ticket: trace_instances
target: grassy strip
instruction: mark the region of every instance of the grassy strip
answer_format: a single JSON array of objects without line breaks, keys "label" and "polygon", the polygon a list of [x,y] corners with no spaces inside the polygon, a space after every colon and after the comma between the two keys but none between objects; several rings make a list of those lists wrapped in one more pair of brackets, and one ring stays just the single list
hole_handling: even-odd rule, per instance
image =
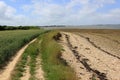
[{"label": "grassy strip", "polygon": [[31,45],[33,46],[29,46],[29,51],[28,49],[30,58],[29,67],[30,65],[30,70],[31,78],[30,76],[29,80],[36,80],[35,73],[36,68],[35,70],[36,66],[36,61],[37,63],[36,59],[39,54],[39,48],[40,44],[38,40],[33,44]]},{"label": "grassy strip", "polygon": [[42,66],[44,71],[45,71],[46,76],[45,74],[45,76],[47,80],[77,80],[76,77],[75,73],[73,71],[70,67],[65,64],[64,60],[63,60],[59,57],[61,57],[61,52],[62,48],[53,38],[53,36],[57,34],[57,31],[52,31],[50,32],[45,34],[39,37],[39,39],[40,39],[42,40],[41,47],[40,46],[42,55],[43,66]]}]

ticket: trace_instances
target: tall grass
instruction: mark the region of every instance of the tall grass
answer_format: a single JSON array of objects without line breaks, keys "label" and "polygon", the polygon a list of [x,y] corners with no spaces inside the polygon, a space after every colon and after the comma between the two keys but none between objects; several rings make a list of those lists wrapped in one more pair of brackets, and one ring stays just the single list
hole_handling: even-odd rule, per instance
[{"label": "tall grass", "polygon": [[53,38],[53,36],[57,34],[57,31],[52,31],[43,35],[38,39],[41,39],[42,40],[40,54],[41,52],[43,62],[43,66],[42,67],[45,72],[45,74],[46,80],[77,80],[76,77],[75,73],[73,71],[70,67],[63,63],[66,63],[62,61],[65,61],[60,58],[61,56],[61,52],[62,48]]},{"label": "tall grass", "polygon": [[17,30],[15,31],[0,31],[0,69],[4,66],[7,61],[9,61],[10,58],[14,55],[15,55],[15,54],[17,51],[18,50],[25,44],[27,43],[34,38],[38,36],[39,36],[39,33],[40,35],[42,31],[40,30]]}]

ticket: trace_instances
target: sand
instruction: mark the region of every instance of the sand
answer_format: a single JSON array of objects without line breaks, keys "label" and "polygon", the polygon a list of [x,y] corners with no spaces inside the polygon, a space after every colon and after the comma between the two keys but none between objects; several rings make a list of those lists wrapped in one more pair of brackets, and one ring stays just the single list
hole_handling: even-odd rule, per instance
[{"label": "sand", "polygon": [[[114,52],[114,53],[107,49],[103,48],[101,47],[103,46],[98,47],[100,46],[96,44],[94,44],[88,40],[90,39],[85,37],[81,34],[77,34],[62,32],[62,37],[61,42],[60,42],[63,47],[63,49],[66,51],[63,51],[62,58],[64,58],[67,62],[74,70],[75,71],[78,78],[78,80],[94,80],[92,79],[101,80],[120,80],[120,75],[119,77],[120,71],[120,61],[119,56],[115,55],[116,56],[110,55],[113,54],[117,53],[115,49]],[[107,53],[108,51],[110,54]],[[108,48],[110,49],[109,46]],[[98,42],[99,44],[99,41]]]}]

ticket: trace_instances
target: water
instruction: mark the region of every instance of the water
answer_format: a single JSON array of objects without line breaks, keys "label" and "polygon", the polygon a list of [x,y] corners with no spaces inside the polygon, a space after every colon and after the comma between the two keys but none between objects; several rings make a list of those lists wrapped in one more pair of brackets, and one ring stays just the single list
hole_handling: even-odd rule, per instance
[{"label": "water", "polygon": [[85,25],[77,26],[73,26],[69,25],[71,26],[63,26],[65,27],[61,26],[62,27],[58,26],[60,27],[55,26],[51,27],[53,26],[49,27],[44,27],[42,28],[49,29],[67,29],[71,28],[75,29],[73,28],[84,29],[120,29],[120,25]]}]

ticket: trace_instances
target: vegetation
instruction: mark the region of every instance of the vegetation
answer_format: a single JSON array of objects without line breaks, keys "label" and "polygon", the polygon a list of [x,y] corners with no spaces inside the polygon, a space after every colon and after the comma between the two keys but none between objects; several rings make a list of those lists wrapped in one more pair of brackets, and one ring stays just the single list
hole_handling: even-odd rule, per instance
[{"label": "vegetation", "polygon": [[30,69],[30,73],[31,75],[30,80],[36,80],[35,77],[36,63],[37,62],[36,59],[39,53],[39,48],[40,44],[39,41],[36,41],[35,43],[30,46],[29,47],[26,51],[27,51],[26,54],[28,51],[30,58],[30,62],[29,63]]},{"label": "vegetation", "polygon": [[39,48],[40,44],[38,44],[38,40],[33,43],[29,45],[29,46],[25,51],[22,56],[20,60],[17,64],[15,68],[14,73],[12,75],[12,80],[19,80],[23,75],[24,70],[25,72],[25,67],[28,66],[29,66],[30,70],[30,72],[31,76],[29,80],[36,80],[35,75],[34,77],[35,73],[36,61],[36,57],[38,56],[39,52]]},{"label": "vegetation", "polygon": [[[36,66],[36,61],[37,63],[36,59],[40,54],[40,40],[37,39],[35,42],[29,45],[22,55],[15,68],[13,73],[12,74],[11,80],[20,80],[20,78],[24,75],[22,74],[26,71],[25,67],[29,67],[30,71],[29,72],[31,75],[29,79],[30,80],[37,80],[35,76],[35,72],[36,68],[35,70]],[[48,32],[49,31],[44,31],[39,35],[41,35]]]},{"label": "vegetation", "polygon": [[51,32],[45,34],[39,37],[40,40],[42,41],[40,49],[41,49],[40,52],[41,50],[40,54],[41,52],[43,62],[43,66],[42,64],[43,70],[44,70],[46,75],[45,76],[47,80],[77,80],[76,77],[76,76],[72,69],[67,65],[66,66],[66,62],[62,59],[61,58],[61,52],[62,48],[53,38],[53,36],[57,34],[59,32],[55,31],[51,31]]},{"label": "vegetation", "polygon": [[24,30],[35,29],[39,29],[39,27],[31,26],[17,26],[19,27],[11,26],[7,26],[5,25],[1,26],[0,24],[0,28],[1,32],[3,30]]},{"label": "vegetation", "polygon": [[15,55],[16,51],[22,47],[23,45],[27,43],[34,38],[38,36],[39,36],[39,33],[40,35],[42,31],[40,30],[17,30],[15,31],[0,31],[0,69],[4,66],[7,61],[9,61],[12,56]]}]

